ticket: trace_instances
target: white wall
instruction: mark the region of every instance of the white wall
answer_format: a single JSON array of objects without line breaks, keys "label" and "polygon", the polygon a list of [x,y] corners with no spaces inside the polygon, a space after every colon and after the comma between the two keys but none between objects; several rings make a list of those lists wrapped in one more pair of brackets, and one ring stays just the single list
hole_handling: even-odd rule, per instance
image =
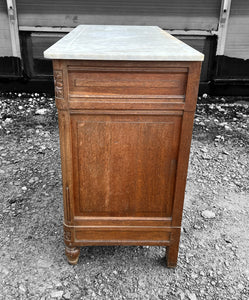
[{"label": "white wall", "polygon": [[12,56],[12,49],[10,35],[9,23],[8,18],[7,9],[6,0],[0,0],[0,57],[5,56]]},{"label": "white wall", "polygon": [[245,59],[249,59],[249,0],[232,0],[229,20],[225,48],[225,56],[240,58]]}]

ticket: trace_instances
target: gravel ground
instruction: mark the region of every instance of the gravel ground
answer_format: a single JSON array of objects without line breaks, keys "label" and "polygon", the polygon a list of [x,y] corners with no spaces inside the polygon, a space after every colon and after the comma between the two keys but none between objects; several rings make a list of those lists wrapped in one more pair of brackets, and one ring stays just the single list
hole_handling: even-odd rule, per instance
[{"label": "gravel ground", "polygon": [[176,269],[166,269],[165,264],[165,247],[113,247],[82,247],[78,266],[68,266],[64,253],[62,222],[62,194],[57,117],[54,100],[44,94],[6,93],[0,95],[0,264],[0,299],[153,299],[186,299],[190,300],[203,299],[249,299],[249,221],[249,199],[248,195],[249,185],[249,135],[248,131],[249,117],[249,102],[239,98],[214,98],[204,95],[199,99],[196,114],[184,208],[182,232],[179,253],[178,265]]}]

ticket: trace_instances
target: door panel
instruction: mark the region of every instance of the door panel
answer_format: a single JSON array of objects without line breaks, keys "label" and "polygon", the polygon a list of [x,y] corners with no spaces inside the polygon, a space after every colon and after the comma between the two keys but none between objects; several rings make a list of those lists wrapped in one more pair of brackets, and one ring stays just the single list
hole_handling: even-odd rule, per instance
[{"label": "door panel", "polygon": [[152,116],[124,115],[120,116],[112,115],[97,116],[93,115],[72,115],[73,153],[74,160],[73,164],[75,213],[76,216],[108,216],[167,217],[171,216],[175,172],[181,121],[181,115]]}]

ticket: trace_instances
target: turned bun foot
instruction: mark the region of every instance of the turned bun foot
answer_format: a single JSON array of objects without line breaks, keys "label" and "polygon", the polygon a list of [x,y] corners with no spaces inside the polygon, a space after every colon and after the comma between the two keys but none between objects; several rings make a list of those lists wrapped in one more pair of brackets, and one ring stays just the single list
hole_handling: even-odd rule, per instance
[{"label": "turned bun foot", "polygon": [[65,249],[65,251],[67,258],[69,264],[76,265],[78,261],[80,252],[80,248],[76,247],[72,247],[66,246]]}]

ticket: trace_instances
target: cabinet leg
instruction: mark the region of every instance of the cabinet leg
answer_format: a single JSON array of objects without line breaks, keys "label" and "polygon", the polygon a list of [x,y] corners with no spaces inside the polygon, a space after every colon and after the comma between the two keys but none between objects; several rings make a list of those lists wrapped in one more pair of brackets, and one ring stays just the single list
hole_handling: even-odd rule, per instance
[{"label": "cabinet leg", "polygon": [[166,264],[168,268],[175,268],[177,265],[178,249],[177,247],[177,249],[172,245],[173,246],[166,247]]},{"label": "cabinet leg", "polygon": [[68,262],[73,265],[76,265],[78,261],[80,252],[80,248],[78,247],[73,247],[65,246],[65,251],[67,258]]},{"label": "cabinet leg", "polygon": [[166,247],[166,263],[167,267],[171,268],[175,268],[177,265],[178,252],[179,248],[180,234],[180,229],[178,229],[171,233],[172,237],[171,238],[171,242],[170,246]]}]

